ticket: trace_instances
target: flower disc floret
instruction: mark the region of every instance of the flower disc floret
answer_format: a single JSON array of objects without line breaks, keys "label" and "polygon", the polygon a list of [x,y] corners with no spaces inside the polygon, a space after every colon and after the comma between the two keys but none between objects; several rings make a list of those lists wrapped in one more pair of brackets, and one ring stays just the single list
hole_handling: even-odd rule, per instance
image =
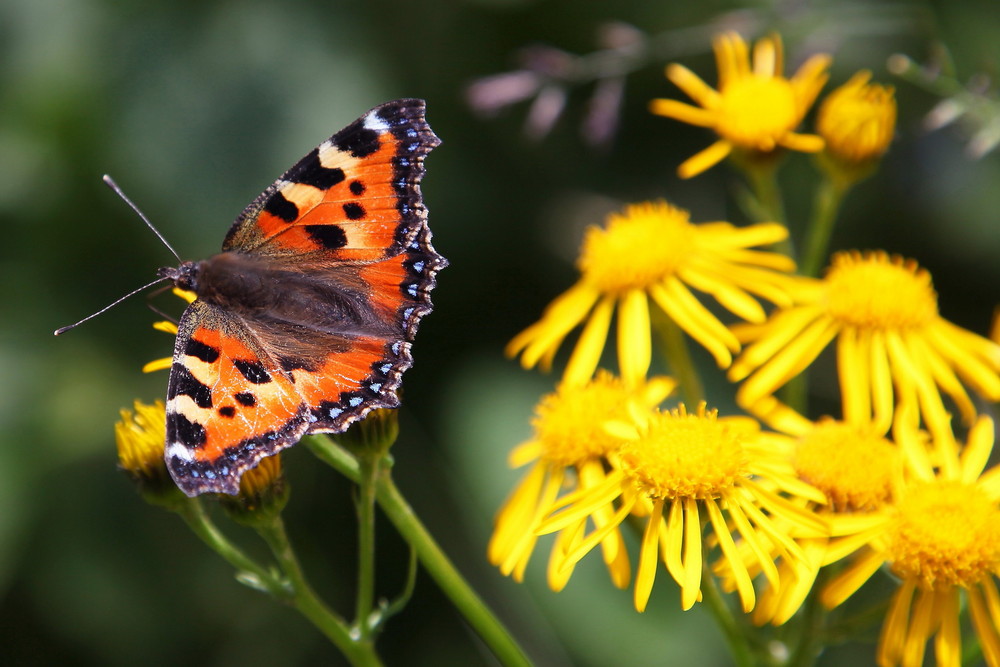
[{"label": "flower disc floret", "polygon": [[671,411],[653,413],[639,433],[641,438],[624,443],[619,453],[620,467],[634,482],[638,490],[651,498],[669,500],[680,497],[698,499],[719,498],[732,489],[745,474],[745,457],[742,432],[717,420],[717,410],[707,411],[702,404],[695,414],[688,414],[683,406]]},{"label": "flower disc floret", "polygon": [[585,279],[603,293],[619,293],[631,289],[647,289],[675,271],[691,254],[694,235],[687,211],[671,206],[663,200],[630,205],[622,212],[609,215],[605,228],[590,226],[586,232],[578,266]]},{"label": "flower disc floret", "polygon": [[938,316],[937,296],[931,285],[930,275],[913,261],[881,253],[862,254],[855,252],[837,254],[825,279],[827,286],[827,308],[832,317],[849,326],[863,327],[870,330],[903,330],[924,326]]},{"label": "flower disc floret", "polygon": [[894,573],[905,579],[916,579],[924,589],[945,589],[957,586],[966,587],[975,584],[1000,567],[1000,507],[976,486],[950,481],[937,481],[911,486],[903,502],[899,503],[897,517],[889,532],[887,555]]},{"label": "flower disc floret", "polygon": [[793,464],[800,477],[822,491],[834,509],[842,511],[864,511],[876,509],[889,501],[893,482],[902,466],[897,447],[871,429],[831,420],[825,420],[820,422],[799,440],[793,456]]}]

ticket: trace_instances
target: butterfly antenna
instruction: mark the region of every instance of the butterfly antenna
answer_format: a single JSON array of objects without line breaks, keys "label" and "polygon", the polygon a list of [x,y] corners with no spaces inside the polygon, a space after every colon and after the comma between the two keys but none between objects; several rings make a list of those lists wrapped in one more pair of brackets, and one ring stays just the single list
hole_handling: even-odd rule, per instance
[{"label": "butterfly antenna", "polygon": [[54,335],[59,335],[105,312],[128,298],[161,282],[169,279],[169,276],[163,276],[141,287],[136,289],[121,297],[105,307],[98,311],[69,326],[62,327],[54,331]]},{"label": "butterfly antenna", "polygon": [[183,262],[178,254],[165,238],[144,214],[129,198],[109,175],[105,174],[103,177],[103,181],[138,215],[175,257],[178,262]]}]

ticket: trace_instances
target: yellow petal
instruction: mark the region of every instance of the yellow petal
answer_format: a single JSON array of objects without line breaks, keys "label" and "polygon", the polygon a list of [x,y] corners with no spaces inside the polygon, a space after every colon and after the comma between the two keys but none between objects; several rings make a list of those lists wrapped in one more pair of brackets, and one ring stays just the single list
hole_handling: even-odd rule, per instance
[{"label": "yellow petal", "polygon": [[732,149],[732,144],[728,141],[724,139],[720,139],[707,148],[684,161],[677,169],[678,176],[683,179],[687,179],[697,175],[707,170],[727,157],[730,153]]},{"label": "yellow petal", "polygon": [[579,338],[565,370],[563,377],[565,383],[578,386],[586,384],[592,377],[599,364],[607,338],[615,302],[613,297],[605,296],[598,303],[592,312]]},{"label": "yellow petal", "polygon": [[637,611],[641,612],[645,610],[653,585],[658,564],[658,542],[659,530],[662,519],[663,501],[659,500],[654,503],[652,512],[647,522],[641,541],[637,573],[634,592],[634,604]]},{"label": "yellow petal", "polygon": [[621,375],[626,384],[637,385],[643,380],[648,372],[651,361],[651,332],[648,299],[644,291],[638,290],[629,290],[621,300],[618,311],[618,355]]},{"label": "yellow petal", "polygon": [[706,84],[703,80],[690,70],[682,65],[672,64],[666,67],[666,77],[693,100],[706,109],[716,109],[720,101],[720,96],[718,92]]}]

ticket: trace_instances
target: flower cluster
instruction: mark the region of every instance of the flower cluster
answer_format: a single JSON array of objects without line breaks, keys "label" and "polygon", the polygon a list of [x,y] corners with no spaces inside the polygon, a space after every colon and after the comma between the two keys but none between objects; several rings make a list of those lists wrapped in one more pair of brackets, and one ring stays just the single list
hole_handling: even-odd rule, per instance
[{"label": "flower cluster", "polygon": [[[871,83],[871,73],[860,72],[821,101],[815,135],[799,129],[827,81],[830,55],[814,54],[789,79],[783,76],[782,42],[776,35],[762,39],[751,50],[740,36],[727,32],[714,42],[720,78],[717,91],[680,64],[669,65],[666,76],[700,106],[664,99],[653,100],[651,112],[714,130],[717,141],[679,166],[678,176],[690,179],[728,157],[755,189],[757,222],[740,226],[724,222],[693,223],[688,213],[663,201],[630,204],[586,232],[577,264],[581,278],[507,345],[525,368],[551,369],[566,337],[581,326],[557,390],[538,404],[534,436],[511,454],[511,465],[532,467],[498,514],[488,554],[491,562],[520,581],[541,535],[556,533],[549,560],[548,584],[556,592],[565,586],[576,564],[599,545],[615,586],[633,586],[635,609],[644,611],[660,564],[680,587],[682,608],[689,609],[720,585],[757,624],[783,625],[811,600],[836,608],[880,570],[889,570],[899,582],[883,626],[877,657],[879,665],[919,665],[931,640],[939,665],[958,665],[961,657],[960,615],[966,607],[986,663],[1000,666],[1000,467],[985,470],[993,445],[993,421],[979,414],[975,398],[1000,401],[1000,345],[941,318],[930,275],[915,262],[882,251],[837,253],[820,279],[812,269],[796,275],[796,262],[780,249],[788,247],[773,175],[787,150],[816,154],[818,188],[834,195],[814,214],[801,263],[809,267],[827,261],[827,238],[841,198],[876,167],[893,137],[896,111],[892,88]],[[749,414],[724,416],[707,407],[684,334],[707,350],[736,387],[735,403]],[[808,419],[804,373],[834,342],[841,416]],[[618,377],[600,368],[615,320]],[[626,524],[642,526],[634,562],[622,534]],[[658,342],[675,379],[652,375]],[[952,410],[971,428],[964,446],[953,433]],[[688,403],[660,407],[675,386]]]}]

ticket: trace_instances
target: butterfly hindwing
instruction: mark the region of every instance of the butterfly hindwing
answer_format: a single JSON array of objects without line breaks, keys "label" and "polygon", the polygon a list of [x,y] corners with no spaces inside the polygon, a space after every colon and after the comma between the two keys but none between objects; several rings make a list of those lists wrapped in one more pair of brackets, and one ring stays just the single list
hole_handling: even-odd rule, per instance
[{"label": "butterfly hindwing", "polygon": [[191,496],[209,490],[235,495],[242,472],[255,466],[265,456],[272,455],[296,442],[306,432],[312,416],[290,379],[244,324],[223,310],[200,299],[191,304],[180,321],[167,393],[167,439],[165,455],[168,468],[180,488]]},{"label": "butterfly hindwing", "polygon": [[189,496],[207,492],[237,493],[240,476],[262,459],[296,443],[307,432],[340,432],[375,408],[396,407],[401,376],[413,363],[409,347],[421,318],[431,310],[430,294],[438,271],[448,264],[433,248],[420,189],[424,156],[440,142],[424,120],[422,100],[399,100],[376,107],[309,153],[251,203],[232,225],[219,255],[169,272],[177,284],[199,294],[181,319],[168,389],[166,460],[176,482]]}]

